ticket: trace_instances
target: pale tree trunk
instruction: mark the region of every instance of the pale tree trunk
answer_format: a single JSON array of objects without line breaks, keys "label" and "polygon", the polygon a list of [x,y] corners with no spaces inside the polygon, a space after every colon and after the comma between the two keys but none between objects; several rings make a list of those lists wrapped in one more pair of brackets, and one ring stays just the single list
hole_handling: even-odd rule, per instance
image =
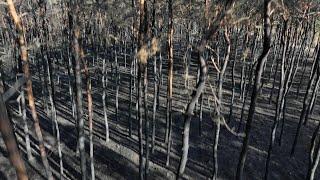
[{"label": "pale tree trunk", "polygon": [[21,88],[20,99],[21,97],[20,104],[22,112],[21,111],[22,115],[25,136],[25,141],[26,145],[27,155],[28,161],[32,161],[33,159],[32,151],[30,143],[30,141],[29,128],[27,122],[26,108],[25,95],[24,88]]},{"label": "pale tree trunk", "polygon": [[[88,121],[89,131],[89,135],[90,157],[91,179],[91,180],[95,180],[94,161],[94,157],[93,140],[93,106],[92,93],[92,89],[90,76],[88,67],[87,63],[83,61],[84,66],[85,70],[86,81],[87,93],[87,97],[88,115]],[[83,54],[82,52],[81,54]]]},{"label": "pale tree trunk", "polygon": [[[216,116],[220,116],[221,114],[222,107],[223,91],[223,87],[224,75],[229,61],[231,48],[231,44],[228,32],[227,31],[229,30],[225,29],[224,37],[227,44],[227,50],[222,67],[219,74],[218,85],[218,95],[217,97],[218,101],[216,111]],[[213,174],[213,179],[215,180],[217,179],[218,171],[218,145],[219,141],[220,131],[221,124],[219,120],[216,123],[215,129],[213,151],[213,159],[214,163]]]},{"label": "pale tree trunk", "polygon": [[167,40],[168,46],[168,80],[167,99],[167,110],[166,119],[167,123],[166,130],[166,135],[167,151],[167,155],[166,166],[169,166],[170,154],[171,145],[172,121],[172,93],[173,73],[173,31],[174,33],[173,26],[173,19],[172,4],[172,0],[168,0],[169,18],[168,31],[167,35],[168,41]]},{"label": "pale tree trunk", "polygon": [[183,174],[185,170],[186,164],[188,159],[189,141],[190,124],[192,116],[193,116],[193,111],[204,88],[205,88],[205,84],[207,77],[207,71],[208,71],[206,59],[204,59],[203,54],[204,53],[209,40],[216,34],[219,29],[219,28],[224,21],[226,15],[232,13],[235,1],[231,0],[226,5],[226,9],[218,15],[210,25],[208,29],[202,38],[196,52],[198,56],[198,58],[200,69],[200,73],[199,80],[196,86],[196,90],[192,95],[191,101],[189,103],[186,110],[185,115],[183,135],[183,143],[182,152],[179,164],[178,171],[176,179],[179,179]]},{"label": "pale tree trunk", "polygon": [[[107,80],[108,82],[107,75],[106,59],[103,59],[103,70],[102,75],[103,73],[102,80],[103,89],[102,100],[104,116],[105,126],[106,142],[109,142],[109,128],[107,112],[107,99],[106,101],[107,93]],[[131,113],[131,110],[130,111]]]}]

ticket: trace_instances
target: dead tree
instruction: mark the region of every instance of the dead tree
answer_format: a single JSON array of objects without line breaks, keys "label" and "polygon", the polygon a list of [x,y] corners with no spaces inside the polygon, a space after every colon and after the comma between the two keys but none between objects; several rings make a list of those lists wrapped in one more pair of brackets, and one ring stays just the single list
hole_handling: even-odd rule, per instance
[{"label": "dead tree", "polygon": [[30,143],[29,126],[28,128],[27,120],[26,107],[25,96],[24,85],[23,88],[20,89],[20,103],[22,119],[24,124],[23,123],[24,128],[25,138],[26,148],[28,161],[32,161],[33,158],[32,151]]},{"label": "dead tree", "polygon": [[[302,61],[304,60],[302,72],[301,76],[297,90],[297,97],[300,93],[300,92],[303,80],[305,79],[305,74],[307,74],[306,71],[307,63],[309,58],[312,57],[312,53],[310,57],[311,49],[313,47],[309,46],[308,49],[307,51],[306,49],[306,57],[301,59],[303,60]],[[313,41],[315,37],[316,33],[315,24],[315,20],[313,23],[313,26],[308,29],[312,34],[311,41]],[[314,53],[316,52],[315,50]]]},{"label": "dead tree", "polygon": [[247,154],[251,129],[255,111],[257,100],[259,96],[261,89],[261,78],[263,73],[263,69],[266,62],[270,50],[271,42],[271,22],[270,18],[272,11],[271,4],[272,0],[264,0],[264,8],[263,12],[264,26],[264,34],[263,49],[262,53],[258,59],[257,62],[257,66],[255,72],[255,76],[254,85],[251,97],[251,101],[248,116],[246,125],[245,130],[245,137],[243,141],[242,149],[240,155],[239,161],[237,167],[236,179],[241,180],[243,177],[243,171]]},{"label": "dead tree", "polygon": [[[147,2],[144,0],[140,0],[139,4],[140,18],[139,36],[138,41],[138,49],[137,58],[139,62],[138,65],[138,79],[137,83],[138,83],[137,87],[138,87],[137,91],[138,95],[138,116],[139,122],[138,127],[139,149],[139,176],[140,180],[144,179],[144,174],[143,169],[144,171],[143,150],[143,121],[142,106],[142,102],[143,90],[146,96],[147,81],[147,77],[144,78],[144,90],[142,89],[142,77],[143,75],[147,76],[147,63],[148,55],[147,48],[145,43],[146,39],[146,35],[148,27],[147,18]],[[146,106],[147,108],[146,99],[147,98],[145,95],[145,104],[144,108],[145,112],[145,121],[147,121],[147,111]],[[146,142],[147,147],[148,146],[148,142]],[[145,172],[146,176],[147,172]]]},{"label": "dead tree", "polygon": [[314,131],[311,141],[310,151],[309,158],[308,170],[307,177],[308,180],[313,180],[315,175],[316,170],[320,160],[320,142],[317,143],[317,139],[319,132],[320,128],[320,124],[319,122],[315,130]]},{"label": "dead tree", "polygon": [[[299,66],[300,58],[303,53],[305,48],[301,48],[300,48],[298,56],[297,57],[296,53],[298,49],[294,47],[298,46],[298,40],[300,36],[303,36],[301,44],[302,47],[305,43],[307,38],[307,31],[304,31],[301,26],[303,24],[300,24],[301,29],[295,33],[295,37],[293,37],[294,42],[293,43],[291,47],[292,48],[294,48],[292,55],[290,59],[288,67],[286,69],[285,74],[285,78],[284,83],[285,81],[284,90],[284,91],[282,99],[283,106],[281,107],[282,109],[282,123],[280,131],[279,141],[279,145],[281,145],[282,141],[282,137],[284,129],[285,119],[286,112],[287,98],[290,90],[292,86]],[[304,32],[304,37],[303,35]]]},{"label": "dead tree", "polygon": [[88,118],[89,136],[89,150],[90,162],[91,176],[91,180],[95,180],[94,162],[94,158],[93,135],[93,107],[92,88],[90,74],[88,66],[88,62],[85,62],[84,59],[84,53],[82,49],[81,50],[81,59],[84,66],[85,77],[86,83],[87,103],[88,111]]},{"label": "dead tree", "polygon": [[[154,56],[153,68],[154,78],[154,88],[153,103],[152,122],[152,128],[151,147],[151,152],[154,153],[155,145],[155,140],[156,134],[155,136],[156,130],[156,122],[157,104],[157,97],[158,83],[159,77],[158,79],[157,64],[157,58],[158,57]],[[152,36],[157,36],[156,24],[156,10],[155,8],[156,0],[153,0],[152,9],[152,26],[151,24],[152,30]]]},{"label": "dead tree", "polygon": [[226,16],[232,13],[234,2],[235,1],[231,0],[227,2],[225,10],[223,11],[213,20],[208,29],[202,38],[196,50],[198,58],[200,70],[199,80],[196,86],[196,90],[193,92],[191,100],[187,106],[185,114],[184,126],[183,131],[183,142],[182,153],[180,159],[178,171],[176,179],[178,179],[183,175],[187,161],[189,146],[189,140],[190,124],[193,114],[194,109],[202,92],[204,88],[207,77],[207,71],[208,71],[206,59],[204,59],[203,55],[206,49],[208,42],[217,32],[221,26],[224,21]]},{"label": "dead tree", "polygon": [[[109,126],[108,122],[107,107],[107,99],[106,101],[107,93],[107,84],[108,80],[107,75],[107,68],[106,59],[103,59],[102,81],[103,91],[102,96],[102,100],[104,116],[105,126],[106,142],[109,142]],[[130,109],[130,113],[131,115],[131,111]],[[128,117],[131,118],[131,117],[132,116]],[[131,82],[130,83],[131,85]]]},{"label": "dead tree", "polygon": [[[56,104],[55,99],[55,87],[53,77],[53,73],[52,60],[49,56],[48,47],[48,42],[50,42],[49,35],[49,30],[47,26],[48,22],[48,20],[46,16],[47,10],[47,5],[46,1],[42,1],[40,0],[38,3],[40,10],[41,25],[42,31],[40,31],[42,36],[42,38],[40,38],[41,43],[40,48],[40,52],[43,58],[44,72],[44,74],[47,74],[46,78],[45,78],[47,82],[46,85],[45,85],[49,96],[49,100],[51,105],[51,115],[53,134],[56,136],[57,140],[57,144],[59,160],[60,170],[60,178],[64,177],[63,176],[63,170],[62,151],[61,147],[60,134],[59,125],[57,119]],[[50,84],[50,88],[46,87]]]},{"label": "dead tree", "polygon": [[[224,75],[230,58],[231,44],[230,37],[229,39],[228,29],[226,28],[224,32],[224,38],[226,42],[227,46],[224,61],[219,71],[218,69],[218,78],[217,97],[217,106],[215,112],[216,110],[216,116],[221,116],[222,106],[223,93],[223,89]],[[220,122],[216,121],[218,122],[215,125],[215,130],[213,148],[213,159],[214,163],[213,174],[213,178],[214,180],[217,179],[218,171],[218,148],[221,125]]]},{"label": "dead tree", "polygon": [[232,77],[232,88],[231,101],[230,106],[229,110],[230,109],[228,118],[228,122],[230,122],[233,117],[233,109],[235,94],[236,83],[235,82],[235,64],[237,59],[238,51],[237,53],[238,43],[238,35],[240,35],[240,34],[242,30],[242,28],[239,32],[238,28],[235,33],[236,37],[235,44],[235,51],[234,58],[232,62],[232,71],[231,69]]},{"label": "dead tree", "polygon": [[170,154],[171,143],[172,123],[172,95],[173,71],[173,35],[174,31],[173,26],[173,19],[172,4],[172,0],[168,0],[168,7],[169,13],[168,11],[169,16],[169,20],[167,36],[168,52],[168,79],[167,98],[167,103],[166,122],[166,134],[167,152],[167,156],[166,165],[169,166]]},{"label": "dead tree", "polygon": [[72,1],[71,3],[71,7],[74,8],[73,11],[74,13],[72,17],[72,41],[73,53],[75,69],[74,73],[75,73],[76,104],[77,120],[76,118],[78,133],[78,141],[80,156],[80,163],[82,178],[82,180],[84,180],[87,178],[86,167],[86,162],[85,141],[84,123],[83,114],[83,101],[82,88],[81,67],[81,56],[80,35],[80,29],[79,25],[80,21],[79,16],[80,9],[80,5],[78,1]]},{"label": "dead tree", "polygon": [[39,123],[39,119],[36,110],[35,102],[33,94],[31,76],[29,67],[29,63],[27,49],[26,42],[24,36],[25,32],[20,18],[16,11],[14,4],[12,0],[7,0],[8,8],[9,13],[14,22],[15,25],[18,32],[18,39],[20,50],[20,58],[22,62],[23,66],[23,71],[25,76],[27,80],[26,87],[29,102],[29,106],[31,110],[32,117],[34,121],[34,125],[36,134],[39,142],[39,148],[41,157],[47,176],[48,179],[52,180],[53,178],[52,174],[45,149],[43,137],[41,130],[40,124]]},{"label": "dead tree", "polygon": [[318,51],[317,57],[314,61],[314,67],[311,74],[311,79],[309,80],[306,92],[304,96],[303,103],[303,105],[299,120],[299,121],[295,135],[294,141],[291,150],[291,156],[293,156],[298,139],[301,132],[301,130],[302,124],[305,119],[307,114],[307,110],[309,95],[314,82],[316,81],[315,89],[317,85],[318,83],[319,85],[320,77],[320,69],[319,65],[320,57],[320,51]]},{"label": "dead tree", "polygon": [[16,170],[17,178],[20,180],[28,180],[28,177],[24,163],[20,155],[19,149],[14,133],[12,125],[8,116],[8,115],[5,103],[3,99],[3,85],[1,81],[0,82],[0,133],[1,133],[8,152],[11,163],[15,169]]},{"label": "dead tree", "polygon": [[283,34],[282,32],[281,42],[283,47],[282,52],[281,65],[281,69],[280,84],[277,98],[276,109],[274,120],[272,128],[272,132],[270,136],[270,140],[269,145],[267,159],[266,164],[265,179],[268,179],[269,164],[272,150],[276,135],[276,131],[281,117],[281,114],[284,103],[283,99],[284,95],[285,77],[286,76],[285,71],[285,63],[288,45],[289,41],[288,36],[288,20],[285,19],[284,23]]},{"label": "dead tree", "polygon": [[[254,72],[254,67],[255,67],[257,63],[257,59],[255,57],[255,53],[257,48],[258,38],[259,34],[258,36],[259,31],[254,34],[254,38],[251,50],[251,56],[252,62],[249,62],[243,61],[245,67],[246,65],[246,72],[243,68],[241,73],[245,75],[241,75],[241,81],[243,82],[241,88],[242,86],[241,93],[241,98],[243,102],[242,105],[240,118],[240,122],[238,126],[238,132],[239,132],[243,121],[245,109],[246,104],[249,97],[249,93],[250,91],[248,90],[249,88],[252,84]],[[250,63],[251,64],[249,68],[247,64],[248,63]],[[244,52],[244,56],[246,56],[247,55],[245,54],[249,52]],[[248,79],[248,83],[246,83],[246,79]]]}]

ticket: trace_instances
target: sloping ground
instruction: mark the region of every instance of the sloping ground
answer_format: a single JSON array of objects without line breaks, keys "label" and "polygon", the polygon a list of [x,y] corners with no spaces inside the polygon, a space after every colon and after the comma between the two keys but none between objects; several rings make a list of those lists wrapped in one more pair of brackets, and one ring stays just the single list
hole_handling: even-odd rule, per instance
[{"label": "sloping ground", "polygon": [[[133,93],[133,137],[128,137],[129,82],[129,65],[124,66],[124,55],[122,54],[117,57],[120,64],[119,118],[116,122],[115,109],[115,84],[110,64],[108,64],[108,93],[107,100],[111,142],[105,142],[105,134],[101,95],[102,94],[101,75],[100,71],[92,72],[94,115],[94,154],[96,175],[97,179],[138,179],[138,151],[137,122],[135,114],[135,89]],[[197,61],[193,57],[190,69],[190,89],[184,88],[182,52],[176,52],[174,61],[173,118],[173,132],[172,137],[173,141],[171,158],[169,167],[165,167],[166,151],[166,146],[164,142],[165,130],[167,67],[167,61],[163,59],[163,83],[161,90],[160,106],[156,116],[156,150],[151,156],[150,179],[173,179],[177,170],[181,148],[183,114],[196,80]],[[302,132],[298,142],[295,155],[290,158],[289,153],[293,140],[300,112],[303,93],[297,98],[293,93],[289,95],[282,145],[279,147],[277,139],[271,158],[269,179],[305,179],[308,162],[308,158],[311,135],[315,127],[314,122],[310,121],[309,125],[302,128]],[[210,113],[213,102],[211,90],[207,83],[204,99],[203,132],[202,136],[198,136],[199,122],[197,113],[191,123],[189,158],[185,175],[185,179],[206,179],[211,177],[213,164],[212,162],[213,124],[210,118]],[[271,83],[267,83],[259,100],[251,135],[251,140],[245,168],[244,179],[263,179],[269,138],[274,115],[275,103],[268,104],[269,93],[272,86]],[[76,146],[76,136],[75,121],[72,115],[70,99],[68,95],[68,78],[64,68],[60,68],[55,74],[56,79],[59,75],[60,83],[56,85],[58,118],[62,144],[65,179],[80,179],[80,160],[75,152]],[[219,178],[224,179],[234,179],[241,146],[242,139],[231,134],[222,127],[219,148]],[[33,76],[35,93],[38,100],[37,107],[46,140],[49,160],[55,175],[59,178],[58,158],[55,138],[52,135],[52,123],[50,119],[50,112],[44,112],[41,102],[41,85],[37,76]],[[236,90],[234,108],[234,116],[230,123],[230,127],[238,127],[242,104],[239,98],[239,83],[241,67],[236,66]],[[32,139],[35,158],[34,166],[28,163],[29,174],[40,180],[44,175],[40,160],[37,153],[36,139]],[[223,111],[228,118],[231,92],[230,69],[228,69],[224,90]],[[149,63],[149,92],[148,96],[149,116],[151,122],[151,112],[153,100],[153,81],[152,62]],[[22,120],[14,115],[14,121],[16,125],[17,137],[21,145],[22,150],[24,150]],[[209,63],[209,81],[214,87],[216,73],[211,63]],[[8,172],[1,166],[0,178],[5,175],[10,179],[14,174],[12,167]],[[5,151],[2,147],[0,162],[6,162],[5,166],[10,167],[5,155]],[[317,119],[319,114],[318,104],[311,119]],[[33,129],[31,119],[29,115],[29,129]],[[101,68],[101,59],[94,65]],[[12,104],[13,113],[17,113],[15,104]],[[88,141],[86,142],[87,153],[89,151]],[[102,57],[112,61],[113,57]],[[86,119],[86,128],[88,131],[88,124]],[[316,178],[320,178],[319,171]],[[295,85],[291,88],[295,91]],[[246,112],[249,106],[245,106]],[[33,75],[37,74],[34,69]],[[84,108],[86,113],[86,102]],[[35,137],[33,132],[31,137]],[[88,163],[88,172],[90,167]]]}]

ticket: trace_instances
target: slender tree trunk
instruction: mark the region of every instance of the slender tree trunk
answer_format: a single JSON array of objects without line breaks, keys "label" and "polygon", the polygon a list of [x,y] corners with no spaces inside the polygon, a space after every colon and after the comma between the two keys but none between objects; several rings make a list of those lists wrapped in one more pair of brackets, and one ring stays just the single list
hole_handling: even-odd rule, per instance
[{"label": "slender tree trunk", "polygon": [[285,22],[281,40],[283,45],[282,55],[281,64],[281,69],[280,84],[277,98],[276,109],[276,113],[274,119],[273,125],[272,127],[272,131],[270,136],[270,140],[268,149],[268,153],[266,163],[266,168],[264,177],[265,179],[266,180],[268,179],[269,165],[271,157],[271,154],[276,135],[276,131],[280,120],[284,103],[283,99],[284,95],[285,73],[285,62],[287,50],[288,36],[288,22],[286,19]]},{"label": "slender tree trunk", "polygon": [[235,43],[235,53],[234,58],[232,64],[232,91],[231,98],[230,109],[228,121],[229,123],[232,120],[233,116],[233,107],[234,103],[235,89],[235,65],[237,57],[237,50],[238,38],[236,38]]},{"label": "slender tree trunk", "polygon": [[149,163],[149,127],[148,110],[148,95],[147,97],[148,85],[147,69],[147,65],[145,65],[144,74],[144,82],[143,86],[144,92],[144,111],[145,129],[145,139],[146,137],[145,144],[146,142],[145,147],[146,150],[145,155],[145,171],[144,178],[147,179],[148,179]]},{"label": "slender tree trunk", "polygon": [[27,80],[26,87],[29,102],[29,106],[31,110],[32,117],[34,121],[35,131],[38,138],[39,144],[39,148],[41,157],[44,167],[46,171],[47,177],[50,180],[54,179],[53,178],[52,174],[45,149],[43,137],[37,113],[32,89],[32,84],[30,71],[29,66],[28,56],[26,43],[24,37],[24,29],[21,22],[20,18],[17,13],[13,2],[12,0],[7,0],[8,8],[9,13],[14,22],[15,25],[18,31],[18,37],[20,49],[20,56],[23,66],[23,71],[25,76]]},{"label": "slender tree trunk", "polygon": [[129,96],[130,101],[129,106],[129,116],[128,120],[129,128],[129,136],[132,137],[132,78],[134,75],[133,76],[133,72],[134,58],[131,63],[130,70],[130,78],[129,82],[130,80],[129,84],[130,82],[129,87],[129,94],[130,98]]},{"label": "slender tree trunk", "polygon": [[[303,68],[299,84],[297,90],[297,97],[300,93],[301,86],[303,82],[303,81],[305,78],[305,74],[308,74],[306,73],[305,73],[307,65],[308,60],[310,57],[311,49],[311,45],[308,49],[307,53],[306,54],[306,58],[304,60]],[[315,38],[315,33],[313,33],[312,40]],[[317,52],[319,49],[319,43],[315,49],[318,49]],[[313,52],[316,53],[316,51]],[[312,55],[311,56],[312,58]]]},{"label": "slender tree trunk", "polygon": [[74,80],[71,74],[72,67],[71,56],[69,51],[68,49],[68,53],[67,57],[68,61],[68,67],[67,65],[68,71],[68,79],[69,93],[70,99],[72,110],[72,115],[75,120],[76,118],[76,104],[74,94],[73,83],[74,85]]},{"label": "slender tree trunk", "polygon": [[168,0],[169,17],[168,32],[167,36],[168,40],[168,80],[167,99],[167,114],[166,118],[167,122],[166,133],[167,153],[166,167],[167,166],[169,166],[170,156],[171,143],[172,123],[172,95],[173,71],[173,30],[173,19],[172,4],[172,0]]},{"label": "slender tree trunk", "polygon": [[[144,171],[143,150],[143,122],[142,103],[143,92],[142,85],[142,75],[145,73],[146,76],[147,72],[143,72],[147,70],[148,69],[144,66],[147,66],[147,57],[146,59],[142,59],[142,57],[138,57],[138,62],[139,60],[138,67],[138,87],[137,91],[138,95],[138,115],[139,123],[138,128],[139,150],[139,176],[140,180],[144,180]],[[138,54],[142,51],[143,51],[145,47],[145,43],[146,35],[148,27],[147,22],[147,1],[143,0],[140,0],[139,4],[140,16],[139,38],[138,45],[138,50],[139,48]],[[146,106],[146,102],[145,105],[145,111],[147,111]],[[146,85],[146,81],[144,84]]]},{"label": "slender tree trunk", "polygon": [[107,93],[107,83],[108,79],[107,78],[107,74],[106,59],[103,59],[103,73],[102,71],[103,75],[102,79],[103,91],[102,98],[103,108],[104,116],[105,126],[106,142],[109,142],[109,128],[107,112],[107,99],[106,101]]},{"label": "slender tree trunk", "polygon": [[[217,95],[218,101],[216,111],[216,116],[220,116],[221,114],[222,107],[223,93],[223,89],[224,75],[229,61],[231,48],[231,43],[229,37],[228,30],[226,29],[225,28],[224,37],[227,44],[226,56],[225,56],[223,64],[219,74],[218,85],[218,91]],[[216,180],[218,177],[218,148],[220,132],[221,125],[219,120],[215,122],[217,123],[215,129],[213,151],[214,149],[213,156],[214,165],[213,172],[213,178],[211,179]]]},{"label": "slender tree trunk", "polygon": [[[309,158],[308,171],[307,175],[307,179],[312,180],[314,179],[315,172],[318,164],[317,160],[319,161],[319,154],[320,148],[319,150],[320,143],[319,141],[317,146],[317,138],[320,128],[320,123],[318,123],[317,127],[314,132],[311,140],[310,153]],[[315,154],[316,152],[316,156]]]},{"label": "slender tree trunk", "polygon": [[183,141],[182,154],[179,165],[177,179],[183,175],[187,161],[188,152],[189,146],[189,140],[190,124],[193,113],[193,109],[195,108],[196,103],[200,96],[205,86],[205,82],[207,78],[207,66],[206,62],[200,54],[199,55],[199,59],[201,66],[201,70],[200,79],[197,85],[197,90],[193,93],[192,98],[186,109],[184,125],[183,136]]},{"label": "slender tree trunk", "polygon": [[81,49],[79,40],[80,34],[80,30],[78,24],[77,24],[79,20],[77,16],[79,11],[79,4],[73,4],[76,12],[74,16],[73,17],[73,30],[72,34],[73,40],[72,44],[73,46],[75,65],[75,71],[76,93],[76,104],[77,118],[78,140],[80,156],[80,163],[82,178],[82,180],[85,180],[87,177],[86,166],[86,162],[85,141],[84,123],[83,112],[83,104],[82,99],[83,101],[82,89],[81,68],[80,63],[81,65]]},{"label": "slender tree trunk", "polygon": [[[315,60],[315,64],[316,64],[314,69],[313,70],[311,74],[311,78],[308,83],[307,89],[304,97],[302,110],[300,116],[299,122],[297,128],[294,140],[291,150],[291,156],[293,156],[298,139],[298,138],[300,134],[301,129],[304,118],[305,119],[307,108],[307,103],[309,94],[312,87],[313,81],[314,83],[315,79],[319,79],[320,77],[319,67],[320,55],[320,51],[319,51]],[[319,80],[316,80],[317,81]]]},{"label": "slender tree trunk", "polygon": [[19,149],[18,146],[14,133],[12,125],[8,116],[6,106],[2,96],[3,92],[3,85],[1,81],[0,84],[0,131],[1,133],[9,155],[9,158],[12,164],[16,171],[17,177],[20,180],[28,180],[28,177],[24,163],[20,155]]},{"label": "slender tree trunk", "polygon": [[90,76],[88,66],[86,62],[83,62],[85,70],[87,91],[88,115],[89,136],[90,156],[90,162],[91,176],[91,180],[95,180],[94,161],[94,157],[93,138],[93,107],[92,92],[92,88]]},{"label": "slender tree trunk", "polygon": [[156,125],[156,121],[157,99],[158,81],[157,64],[157,59],[158,58],[154,57],[154,91],[153,102],[153,106],[152,123],[152,143],[151,143],[152,145],[151,152],[154,153],[155,145],[155,141]]},{"label": "slender tree trunk", "polygon": [[188,105],[185,114],[184,126],[183,135],[183,142],[182,153],[179,164],[178,171],[176,179],[179,179],[183,174],[185,170],[186,165],[188,156],[189,144],[189,140],[190,124],[194,109],[202,92],[205,87],[205,82],[207,78],[207,72],[208,72],[206,60],[203,58],[203,54],[207,45],[208,41],[216,34],[219,28],[223,22],[225,18],[226,14],[228,14],[232,13],[235,1],[231,0],[226,5],[225,11],[221,12],[210,25],[208,29],[202,38],[196,52],[198,56],[198,59],[200,67],[200,77],[196,87],[196,91],[193,92],[191,100]]},{"label": "slender tree trunk", "polygon": [[[153,104],[152,121],[152,130],[151,147],[151,152],[154,153],[155,145],[156,122],[157,104],[157,92],[158,80],[157,63],[157,58],[155,55],[154,58],[153,70],[154,76],[154,87]],[[156,24],[156,7],[155,9],[156,0],[153,0],[152,7],[152,36],[157,36]]]},{"label": "slender tree trunk", "polygon": [[263,14],[264,22],[264,32],[263,51],[259,58],[258,59],[257,63],[258,61],[257,67],[255,71],[255,77],[254,86],[251,97],[251,101],[248,116],[247,122],[245,130],[245,138],[244,138],[239,160],[237,168],[236,178],[237,180],[241,180],[243,177],[243,171],[245,163],[247,153],[248,149],[250,133],[251,131],[252,123],[254,116],[256,105],[257,100],[261,90],[261,76],[262,78],[264,63],[265,65],[270,50],[271,40],[271,22],[270,18],[272,10],[271,7],[271,0],[264,0],[264,16]]}]

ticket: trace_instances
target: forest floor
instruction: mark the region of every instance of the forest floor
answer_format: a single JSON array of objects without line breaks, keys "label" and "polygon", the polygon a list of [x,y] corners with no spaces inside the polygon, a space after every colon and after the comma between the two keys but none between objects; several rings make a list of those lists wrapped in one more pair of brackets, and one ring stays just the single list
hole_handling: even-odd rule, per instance
[{"label": "forest floor", "polygon": [[[108,83],[107,94],[108,117],[110,132],[110,141],[105,143],[105,131],[102,102],[102,94],[101,71],[95,69],[91,72],[93,92],[94,128],[94,150],[96,179],[138,179],[138,149],[137,122],[135,114],[135,89],[133,93],[132,109],[133,113],[133,136],[129,138],[128,131],[129,86],[130,68],[129,61],[124,66],[124,54],[118,55],[120,79],[118,122],[115,113],[115,83],[110,64],[108,64]],[[172,179],[177,170],[181,151],[184,111],[196,82],[197,70],[197,60],[192,56],[190,67],[189,88],[184,87],[184,71],[182,53],[176,51],[174,59],[173,92],[173,125],[171,158],[169,167],[166,167],[166,145],[164,141],[166,125],[166,112],[167,60],[163,58],[163,81],[160,94],[160,105],[156,115],[156,145],[155,152],[151,154],[150,179]],[[298,142],[294,156],[290,158],[290,152],[299,119],[306,83],[304,82],[302,90],[297,97],[295,92],[297,84],[301,77],[297,77],[288,97],[286,115],[281,147],[278,142],[278,132],[271,158],[269,179],[283,179],[294,180],[305,179],[307,171],[311,136],[319,117],[318,102],[309,124],[303,127]],[[212,64],[209,62],[209,76],[204,94],[204,103],[202,129],[202,135],[199,137],[199,114],[196,112],[191,123],[189,155],[185,175],[185,179],[207,179],[211,177],[213,166],[213,144],[214,126],[210,116],[213,106],[213,97],[209,83],[215,88],[216,72]],[[269,97],[272,86],[272,81],[265,84],[258,102],[254,119],[249,149],[244,171],[244,179],[252,180],[264,178],[265,165],[270,134],[275,112],[275,102],[278,90],[274,90],[273,101],[269,105]],[[73,117],[68,87],[68,76],[65,69],[56,64],[55,71],[57,112],[62,145],[65,179],[77,179],[81,177],[79,164],[81,158],[75,153],[77,139],[76,134],[75,121]],[[222,127],[218,149],[219,179],[234,179],[243,138],[235,136]],[[50,118],[50,112],[45,112],[41,99],[41,83],[34,67],[33,69],[33,86],[37,100],[37,109],[40,119],[40,123],[43,130],[49,160],[55,176],[59,178],[59,160],[55,137],[52,132],[52,122]],[[28,119],[31,136],[34,160],[27,163],[28,173],[31,179],[45,179],[45,173],[38,152],[37,142],[30,113],[28,111]],[[236,61],[236,71],[235,75],[236,85],[235,92],[234,113],[229,124],[230,127],[238,128],[241,111],[242,102],[239,97],[241,65],[238,66]],[[12,179],[16,176],[14,170],[10,165],[5,147],[0,136],[0,179]],[[10,109],[16,131],[16,135],[26,160],[23,127],[23,120],[18,116],[17,103],[10,103]],[[231,59],[226,75],[226,80],[223,87],[223,113],[228,120],[232,86],[231,79]],[[149,82],[148,89],[148,100],[150,127],[151,127],[153,96],[153,60],[150,60],[148,75]],[[102,67],[101,56],[93,67]],[[271,64],[269,60],[265,73],[267,78]],[[85,115],[86,131],[88,138],[88,125],[87,116]],[[89,152],[89,142],[87,137],[86,146],[87,152]],[[244,130],[245,122],[240,127],[240,132]],[[248,112],[248,103],[245,108],[245,116]],[[315,180],[320,178],[318,169]],[[87,108],[86,103],[84,103],[85,114]],[[89,154],[88,155],[88,172],[89,174]],[[300,68],[297,76],[301,76]],[[56,81],[59,75],[60,83]],[[86,95],[84,90],[84,100]]]}]

